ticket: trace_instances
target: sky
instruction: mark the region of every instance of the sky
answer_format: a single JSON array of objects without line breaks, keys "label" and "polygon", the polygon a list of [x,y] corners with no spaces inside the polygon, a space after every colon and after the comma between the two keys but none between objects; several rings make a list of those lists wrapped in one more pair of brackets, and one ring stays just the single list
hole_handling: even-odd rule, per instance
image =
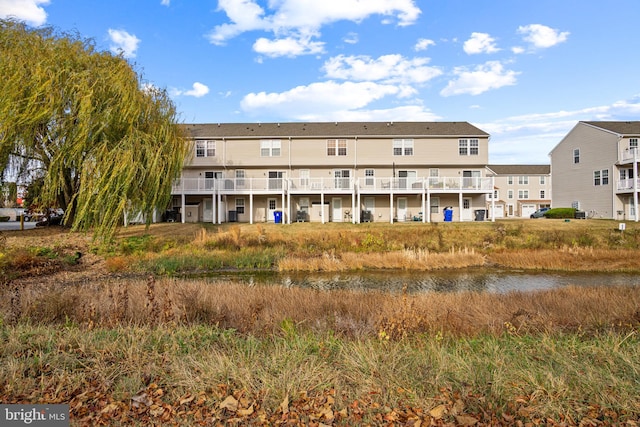
[{"label": "sky", "polygon": [[125,56],[148,84],[168,90],[184,123],[359,121],[466,121],[490,134],[489,161],[494,164],[549,164],[549,153],[580,120],[639,120],[640,112],[640,0],[395,0],[0,0],[0,18],[16,18],[33,27],[50,26],[94,40],[96,48]]}]

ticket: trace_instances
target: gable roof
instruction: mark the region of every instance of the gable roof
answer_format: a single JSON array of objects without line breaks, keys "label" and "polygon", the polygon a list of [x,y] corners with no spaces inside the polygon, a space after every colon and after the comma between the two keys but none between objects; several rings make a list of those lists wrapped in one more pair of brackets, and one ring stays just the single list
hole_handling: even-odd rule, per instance
[{"label": "gable roof", "polygon": [[551,169],[550,165],[488,165],[487,167],[498,175],[549,175]]},{"label": "gable roof", "polygon": [[581,121],[581,123],[596,127],[621,135],[628,135],[635,136],[640,135],[640,121]]},{"label": "gable roof", "polygon": [[428,136],[459,137],[486,137],[490,135],[467,122],[313,122],[309,123],[299,122],[290,122],[288,123],[244,123],[202,124],[187,124],[183,125],[191,138],[248,138],[331,137],[414,137]]}]

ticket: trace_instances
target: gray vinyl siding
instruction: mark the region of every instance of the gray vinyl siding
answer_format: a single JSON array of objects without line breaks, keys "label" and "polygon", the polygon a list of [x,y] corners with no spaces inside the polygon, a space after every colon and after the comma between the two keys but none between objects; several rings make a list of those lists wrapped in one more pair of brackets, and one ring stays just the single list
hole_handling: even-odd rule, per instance
[{"label": "gray vinyl siding", "polygon": [[[579,122],[560,143],[553,150],[551,156],[553,178],[552,183],[553,207],[570,207],[574,201],[578,201],[583,211],[595,210],[605,217],[613,217],[613,196],[615,192],[616,173],[615,166],[618,154],[617,142],[618,138],[615,134]],[[608,169],[609,173],[609,185],[594,186],[594,171]],[[580,160],[579,164],[574,163],[574,149],[580,149]]]}]

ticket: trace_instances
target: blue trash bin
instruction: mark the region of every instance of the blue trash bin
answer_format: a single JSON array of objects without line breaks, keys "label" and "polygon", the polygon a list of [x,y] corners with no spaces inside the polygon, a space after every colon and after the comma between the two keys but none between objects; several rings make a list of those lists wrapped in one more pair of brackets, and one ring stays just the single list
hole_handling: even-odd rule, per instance
[{"label": "blue trash bin", "polygon": [[444,211],[444,221],[447,222],[451,222],[453,217],[453,209],[450,207],[445,207],[443,213]]},{"label": "blue trash bin", "polygon": [[282,212],[280,211],[274,211],[274,222],[277,223],[282,223]]}]

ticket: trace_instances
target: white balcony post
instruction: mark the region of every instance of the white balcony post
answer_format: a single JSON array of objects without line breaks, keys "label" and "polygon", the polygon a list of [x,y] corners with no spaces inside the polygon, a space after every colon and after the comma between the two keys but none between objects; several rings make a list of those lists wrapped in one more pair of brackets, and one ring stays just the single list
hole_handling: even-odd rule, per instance
[{"label": "white balcony post", "polygon": [[186,219],[185,211],[186,207],[186,199],[184,191],[184,189],[181,195],[181,223],[185,223]]}]

